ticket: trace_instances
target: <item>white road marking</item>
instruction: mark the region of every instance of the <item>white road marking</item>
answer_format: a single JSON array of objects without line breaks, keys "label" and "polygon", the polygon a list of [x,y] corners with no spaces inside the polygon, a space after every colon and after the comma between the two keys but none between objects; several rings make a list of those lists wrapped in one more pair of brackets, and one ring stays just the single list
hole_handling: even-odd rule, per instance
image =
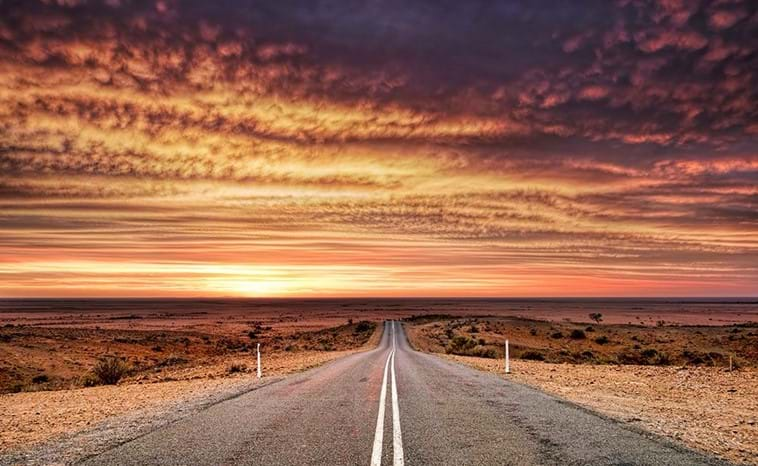
[{"label": "white road marking", "polygon": [[[393,414],[393,466],[404,466],[404,457],[403,450],[398,398],[396,380],[394,361],[395,361],[395,349],[393,349],[392,356],[391,371],[391,375]],[[393,331],[393,348],[395,345],[395,334]]]},{"label": "white road marking", "polygon": [[377,419],[372,453],[371,466],[381,466],[382,447],[383,441],[384,422],[386,398],[388,369],[390,360],[394,353],[394,348],[388,356],[385,365],[379,404],[379,409]]},{"label": "white road marking", "polygon": [[392,349],[386,360],[380,396],[373,448],[372,453],[371,466],[381,466],[386,398],[388,369],[391,363],[391,389],[393,428],[393,466],[404,466],[404,456],[402,444],[402,438],[399,413],[399,408],[395,370],[394,364],[396,348],[396,337],[394,321],[390,321],[390,328],[392,343]]}]

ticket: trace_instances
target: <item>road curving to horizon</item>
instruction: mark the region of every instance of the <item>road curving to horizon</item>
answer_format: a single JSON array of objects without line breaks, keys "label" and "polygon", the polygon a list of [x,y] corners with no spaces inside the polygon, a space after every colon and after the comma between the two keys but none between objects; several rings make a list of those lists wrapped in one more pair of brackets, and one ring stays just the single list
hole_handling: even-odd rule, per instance
[{"label": "road curving to horizon", "polygon": [[377,349],[351,355],[238,396],[83,461],[84,465],[220,465],[461,465],[716,465],[729,464],[609,419],[535,389],[411,349],[400,322],[385,322],[384,332]]}]

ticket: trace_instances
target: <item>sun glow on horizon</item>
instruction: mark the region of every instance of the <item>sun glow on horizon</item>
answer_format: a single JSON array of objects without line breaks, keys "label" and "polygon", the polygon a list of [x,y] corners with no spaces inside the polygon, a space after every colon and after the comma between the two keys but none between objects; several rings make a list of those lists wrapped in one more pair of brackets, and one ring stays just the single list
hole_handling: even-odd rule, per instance
[{"label": "sun glow on horizon", "polygon": [[[338,15],[319,0],[261,6],[251,0],[217,4],[195,0],[176,2],[44,1],[0,2],[0,296],[758,296],[758,94],[758,12],[751,2],[593,2],[591,8],[550,0],[547,5],[515,0],[506,8],[476,0],[436,8],[382,1],[356,5],[350,15]],[[404,16],[418,19],[418,25],[396,20]]]}]

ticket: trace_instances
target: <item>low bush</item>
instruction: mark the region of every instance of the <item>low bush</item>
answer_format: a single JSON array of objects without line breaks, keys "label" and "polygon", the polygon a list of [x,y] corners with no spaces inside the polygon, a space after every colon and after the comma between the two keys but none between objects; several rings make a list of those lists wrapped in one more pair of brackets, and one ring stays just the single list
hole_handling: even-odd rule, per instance
[{"label": "low bush", "polygon": [[360,321],[356,326],[355,332],[360,333],[368,332],[373,330],[375,326],[375,324],[364,320],[365,321]]},{"label": "low bush", "polygon": [[489,358],[497,358],[497,353],[494,349],[481,346],[478,341],[463,335],[458,335],[453,337],[446,348],[446,353],[451,354]]},{"label": "low bush", "polygon": [[240,373],[245,372],[247,371],[247,367],[245,364],[237,363],[232,363],[228,368],[228,373],[232,374],[235,373]]},{"label": "low bush", "polygon": [[32,378],[32,383],[37,384],[46,383],[49,381],[49,377],[45,374],[41,374]]},{"label": "low bush", "polygon": [[627,349],[621,352],[617,356],[618,363],[625,364],[650,365],[667,365],[671,363],[669,356],[665,352],[659,351],[653,348],[648,348],[638,351],[636,351]]},{"label": "low bush", "polygon": [[585,332],[579,329],[573,329],[570,335],[570,338],[573,339],[578,340],[587,338]]},{"label": "low bush", "polygon": [[522,353],[520,357],[521,359],[539,361],[544,361],[545,359],[545,355],[540,352],[531,350]]},{"label": "low bush", "polygon": [[97,364],[93,367],[92,371],[99,384],[111,385],[115,384],[125,376],[128,374],[130,368],[126,362],[120,358],[114,357],[104,357],[99,360]]},{"label": "low bush", "polygon": [[609,341],[609,340],[605,335],[601,335],[594,340],[597,344],[604,345],[608,343]]},{"label": "low bush", "polygon": [[561,339],[564,336],[562,332],[558,331],[555,332],[551,334],[551,338],[557,339]]}]

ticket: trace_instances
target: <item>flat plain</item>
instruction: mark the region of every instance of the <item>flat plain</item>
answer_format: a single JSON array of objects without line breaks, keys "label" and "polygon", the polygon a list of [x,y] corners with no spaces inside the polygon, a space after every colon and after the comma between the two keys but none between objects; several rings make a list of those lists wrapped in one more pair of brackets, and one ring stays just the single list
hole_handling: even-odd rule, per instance
[{"label": "flat plain", "polygon": [[[5,415],[0,425],[0,453],[12,453],[57,444],[129,415],[147,423],[165,414],[167,406],[211,401],[256,387],[255,348],[261,343],[264,377],[277,377],[304,370],[343,356],[375,347],[381,335],[376,324],[385,319],[402,319],[410,342],[416,349],[501,374],[504,338],[510,338],[514,362],[512,378],[628,423],[665,436],[683,444],[736,462],[751,463],[756,458],[756,362],[758,358],[758,303],[747,300],[433,300],[335,300],[0,300],[0,403]],[[94,368],[105,359],[121,361],[124,372],[115,385],[104,384],[93,375]],[[696,389],[701,397],[685,396]],[[730,357],[734,371],[728,371]]]}]

